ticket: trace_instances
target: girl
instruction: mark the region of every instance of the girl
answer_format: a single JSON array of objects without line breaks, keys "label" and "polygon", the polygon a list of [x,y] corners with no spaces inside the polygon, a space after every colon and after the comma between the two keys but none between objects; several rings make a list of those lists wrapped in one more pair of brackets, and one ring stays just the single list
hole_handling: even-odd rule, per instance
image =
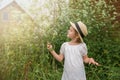
[{"label": "girl", "polygon": [[84,68],[84,64],[83,62],[91,64],[99,65],[93,58],[89,58],[87,55],[87,49],[86,45],[83,40],[84,37],[88,34],[87,32],[87,28],[85,24],[80,21],[76,23],[74,23],[70,22],[71,25],[68,31],[67,36],[67,37],[71,39],[71,41],[63,43],[60,50],[60,54],[57,54],[53,49],[51,44],[47,44],[47,48],[53,56],[54,58],[60,62],[64,59],[64,69],[63,73],[62,78],[61,80],[86,80],[85,70]]}]

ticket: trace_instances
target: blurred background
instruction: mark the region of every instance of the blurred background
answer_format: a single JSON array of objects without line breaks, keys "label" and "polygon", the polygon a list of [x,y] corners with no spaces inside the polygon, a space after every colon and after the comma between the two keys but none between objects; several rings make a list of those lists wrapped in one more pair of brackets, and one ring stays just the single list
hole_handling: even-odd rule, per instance
[{"label": "blurred background", "polygon": [[53,44],[56,52],[59,53],[59,51],[60,47],[63,42],[69,41],[69,40],[66,36],[67,29],[70,27],[70,21],[74,22],[81,21],[85,23],[88,29],[88,35],[84,40],[87,45],[88,51],[88,56],[93,58],[101,64],[101,66],[97,67],[97,66],[85,64],[87,79],[88,80],[120,80],[120,4],[119,6],[120,0],[0,0],[0,80],[60,80],[62,75],[63,67],[63,63],[64,62],[60,63],[53,58],[50,54],[46,48],[46,43],[49,42]]}]

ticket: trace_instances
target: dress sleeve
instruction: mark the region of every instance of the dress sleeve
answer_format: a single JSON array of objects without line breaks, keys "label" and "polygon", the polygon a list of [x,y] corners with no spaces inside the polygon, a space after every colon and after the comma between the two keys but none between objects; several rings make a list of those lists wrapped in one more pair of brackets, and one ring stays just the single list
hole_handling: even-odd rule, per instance
[{"label": "dress sleeve", "polygon": [[64,56],[65,50],[65,44],[64,42],[61,46],[60,50],[60,54],[63,54]]},{"label": "dress sleeve", "polygon": [[88,52],[87,47],[85,43],[83,43],[81,53],[82,53],[82,57],[83,56],[87,55]]}]

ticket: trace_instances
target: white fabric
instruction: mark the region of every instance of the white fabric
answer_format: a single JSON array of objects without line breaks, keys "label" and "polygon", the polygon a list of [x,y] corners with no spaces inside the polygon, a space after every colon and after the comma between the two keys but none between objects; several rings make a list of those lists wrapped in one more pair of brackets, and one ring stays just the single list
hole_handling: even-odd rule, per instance
[{"label": "white fabric", "polygon": [[86,76],[84,67],[83,58],[81,58],[85,55],[87,55],[87,48],[85,43],[81,43],[77,45],[71,45],[67,42],[66,42],[62,44],[60,51],[60,53],[64,55],[64,69],[63,73],[62,78],[61,80],[86,80]]}]

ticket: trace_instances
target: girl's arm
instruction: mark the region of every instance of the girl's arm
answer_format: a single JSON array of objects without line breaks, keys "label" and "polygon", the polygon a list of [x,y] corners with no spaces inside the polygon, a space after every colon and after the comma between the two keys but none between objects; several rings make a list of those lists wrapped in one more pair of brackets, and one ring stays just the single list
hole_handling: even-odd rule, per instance
[{"label": "girl's arm", "polygon": [[99,66],[99,65],[93,58],[89,58],[86,54],[84,57],[83,55],[83,61],[86,63],[93,64]]},{"label": "girl's arm", "polygon": [[47,48],[56,60],[60,62],[62,61],[64,57],[63,54],[59,54],[59,55],[54,51],[51,44],[47,44]]}]

